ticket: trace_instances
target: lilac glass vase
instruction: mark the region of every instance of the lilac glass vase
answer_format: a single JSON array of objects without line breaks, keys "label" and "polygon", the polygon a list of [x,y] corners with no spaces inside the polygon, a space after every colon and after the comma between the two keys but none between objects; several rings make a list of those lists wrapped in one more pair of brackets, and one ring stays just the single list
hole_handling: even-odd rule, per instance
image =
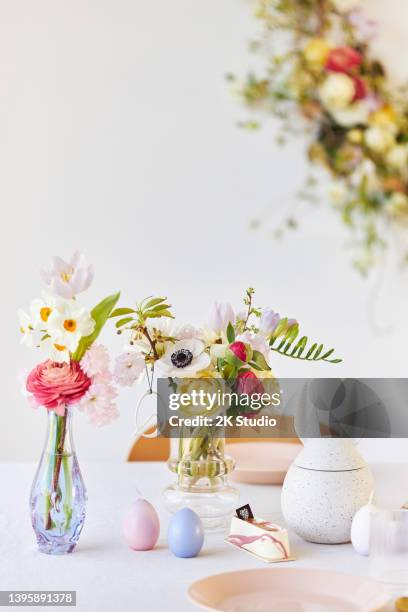
[{"label": "lilac glass vase", "polygon": [[59,416],[52,410],[48,411],[48,423],[45,443],[40,462],[33,483],[30,496],[31,519],[39,550],[44,553],[51,554],[65,554],[73,551],[79,539],[84,524],[87,495],[74,448],[72,429],[72,407],[66,407],[65,416]]}]

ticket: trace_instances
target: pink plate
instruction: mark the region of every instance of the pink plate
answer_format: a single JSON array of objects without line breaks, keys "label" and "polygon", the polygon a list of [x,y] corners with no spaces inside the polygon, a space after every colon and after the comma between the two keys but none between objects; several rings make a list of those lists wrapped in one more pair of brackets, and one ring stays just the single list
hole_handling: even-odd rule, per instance
[{"label": "pink plate", "polygon": [[263,442],[239,442],[226,445],[226,451],[236,462],[235,468],[230,477],[233,481],[258,484],[282,484],[287,471],[290,465],[303,447],[299,444],[280,442],[267,441]]},{"label": "pink plate", "polygon": [[372,612],[381,609],[387,602],[388,598],[386,589],[383,585],[372,580],[352,575],[314,569],[272,568],[230,572],[207,577],[193,583],[190,587],[188,593],[190,600],[200,608],[209,611],[238,612],[309,612]]}]

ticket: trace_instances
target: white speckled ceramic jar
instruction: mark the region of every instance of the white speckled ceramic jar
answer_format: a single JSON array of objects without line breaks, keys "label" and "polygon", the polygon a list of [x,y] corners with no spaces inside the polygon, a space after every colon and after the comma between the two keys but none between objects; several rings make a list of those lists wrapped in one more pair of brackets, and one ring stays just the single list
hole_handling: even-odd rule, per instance
[{"label": "white speckled ceramic jar", "polygon": [[303,539],[316,543],[333,544],[349,542],[352,519],[357,510],[367,503],[371,492],[374,488],[373,477],[368,467],[350,439],[329,438],[303,440],[304,446],[287,473],[283,486],[281,499],[282,511],[288,526]]}]

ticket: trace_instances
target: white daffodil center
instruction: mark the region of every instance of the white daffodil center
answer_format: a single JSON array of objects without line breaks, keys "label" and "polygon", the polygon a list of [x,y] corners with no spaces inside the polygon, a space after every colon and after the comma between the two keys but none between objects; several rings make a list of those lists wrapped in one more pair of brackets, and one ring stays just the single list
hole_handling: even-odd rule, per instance
[{"label": "white daffodil center", "polygon": [[62,352],[66,350],[66,346],[57,344],[54,344],[55,349],[58,351]]},{"label": "white daffodil center", "polygon": [[48,319],[52,311],[52,309],[48,307],[42,307],[40,310],[40,317],[43,322],[47,322]]},{"label": "white daffodil center", "polygon": [[73,319],[66,319],[63,325],[65,330],[72,333],[76,331],[77,327],[77,322]]}]

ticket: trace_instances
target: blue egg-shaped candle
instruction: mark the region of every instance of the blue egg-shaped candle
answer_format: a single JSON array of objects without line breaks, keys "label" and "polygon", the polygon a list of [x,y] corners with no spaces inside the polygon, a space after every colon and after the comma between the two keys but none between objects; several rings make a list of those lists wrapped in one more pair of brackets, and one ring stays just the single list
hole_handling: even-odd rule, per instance
[{"label": "blue egg-shaped candle", "polygon": [[175,513],[170,522],[168,533],[168,544],[170,549],[175,556],[185,558],[190,558],[198,555],[202,547],[204,539],[204,535],[202,523],[198,515],[188,507],[181,509]]}]

